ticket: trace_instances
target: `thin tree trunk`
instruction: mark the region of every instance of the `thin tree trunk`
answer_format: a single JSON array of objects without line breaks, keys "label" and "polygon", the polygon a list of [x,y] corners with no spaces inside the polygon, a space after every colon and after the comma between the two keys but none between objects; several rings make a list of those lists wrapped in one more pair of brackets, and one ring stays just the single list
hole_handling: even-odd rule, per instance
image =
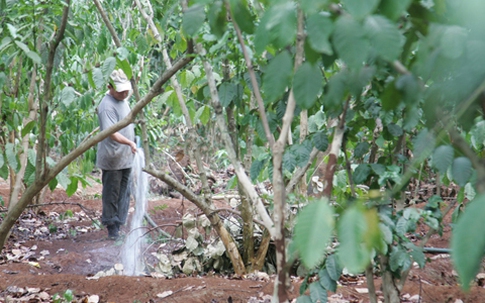
[{"label": "thin tree trunk", "polygon": [[[9,209],[13,207],[17,204],[19,195],[21,191],[22,186],[28,159],[29,141],[30,141],[29,134],[25,134],[25,135],[22,139],[21,149],[22,149],[19,157],[20,163],[20,168],[17,174],[16,174],[12,192],[11,193],[9,203]],[[28,117],[24,119],[23,124],[23,128],[30,122],[35,120],[37,115],[37,108],[38,106],[35,101],[35,97],[34,93],[36,80],[36,67],[34,66],[32,73],[28,99],[29,105],[29,113]]]}]

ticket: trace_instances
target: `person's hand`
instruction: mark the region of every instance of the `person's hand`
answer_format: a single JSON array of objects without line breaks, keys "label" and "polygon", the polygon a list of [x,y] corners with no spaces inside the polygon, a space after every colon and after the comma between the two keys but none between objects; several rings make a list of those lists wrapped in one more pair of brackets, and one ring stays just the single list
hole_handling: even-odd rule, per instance
[{"label": "person's hand", "polygon": [[137,147],[135,142],[131,141],[130,142],[130,146],[133,154],[135,154],[137,151]]}]

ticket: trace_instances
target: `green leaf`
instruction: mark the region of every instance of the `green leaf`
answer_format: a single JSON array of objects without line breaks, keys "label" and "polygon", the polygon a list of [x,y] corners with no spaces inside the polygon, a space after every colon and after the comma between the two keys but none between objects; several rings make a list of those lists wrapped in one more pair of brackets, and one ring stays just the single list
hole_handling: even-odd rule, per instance
[{"label": "green leaf", "polygon": [[182,28],[185,33],[190,37],[194,36],[202,26],[205,20],[205,14],[204,5],[200,4],[194,4],[185,11],[183,16],[182,23]]},{"label": "green leaf", "polygon": [[416,137],[413,141],[414,147],[413,153],[415,157],[417,157],[422,160],[421,161],[428,157],[430,154],[435,145],[436,140],[432,132],[428,131],[427,129],[423,129]]},{"label": "green leaf", "polygon": [[470,286],[470,282],[474,280],[475,276],[481,268],[480,264],[485,252],[485,237],[480,236],[485,230],[485,195],[482,194],[476,197],[473,201],[469,202],[464,212],[459,216],[452,233],[451,242],[451,256],[463,288],[467,291]]},{"label": "green leaf", "polygon": [[[9,37],[5,37],[1,40],[0,47],[0,51],[1,51],[8,46],[10,46],[12,41],[14,41]],[[0,86],[2,86],[1,84]]]},{"label": "green leaf", "polygon": [[92,71],[92,78],[95,89],[100,89],[105,83],[104,77],[103,76],[103,72],[98,68],[94,68]]},{"label": "green leaf", "polygon": [[379,227],[383,236],[384,241],[389,245],[393,243],[393,236],[392,231],[387,225],[383,223],[379,223]]},{"label": "green leaf", "polygon": [[283,95],[290,83],[293,68],[292,65],[292,59],[287,51],[283,51],[270,61],[263,76],[263,89],[265,93],[266,98],[265,102],[272,102],[276,100]]},{"label": "green leaf", "polygon": [[0,168],[2,168],[4,166],[5,162],[4,157],[2,153],[0,153]]},{"label": "green leaf", "polygon": [[414,261],[418,264],[420,268],[423,268],[426,262],[426,256],[425,256],[422,248],[417,246],[413,244],[412,247],[411,251],[410,253]]},{"label": "green leaf", "polygon": [[370,41],[370,43],[374,51],[384,59],[389,61],[393,61],[397,59],[401,52],[404,38],[394,23],[382,16],[378,15],[374,15],[366,18],[364,26]]},{"label": "green leaf", "polygon": [[282,48],[294,43],[296,36],[297,28],[297,24],[296,9],[294,5],[293,1],[284,1],[270,7],[270,9],[266,12],[269,16],[266,24],[266,28],[270,35],[271,40],[277,48]]},{"label": "green leaf", "polygon": [[338,224],[338,238],[340,242],[340,246],[338,248],[338,255],[344,266],[348,269],[350,273],[361,273],[366,267],[370,261],[370,252],[363,243],[364,239],[364,234],[367,228],[367,222],[363,211],[356,207],[350,207],[343,215]]},{"label": "green leaf", "polygon": [[390,263],[390,267],[393,272],[397,272],[398,269],[404,265],[407,255],[405,251],[399,246],[393,246],[390,254],[390,258],[389,263]]},{"label": "green leaf", "polygon": [[300,8],[307,14],[312,14],[322,10],[328,4],[329,0],[301,0],[297,1],[300,3]]},{"label": "green leaf", "polygon": [[446,145],[442,145],[438,147],[437,147],[434,152],[432,156],[432,166],[436,168],[441,174],[445,174],[448,169],[452,163],[453,162],[454,154],[454,150],[452,146]]},{"label": "green leaf", "polygon": [[355,147],[354,152],[354,157],[357,158],[361,158],[366,154],[369,152],[370,144],[367,142],[361,142]]},{"label": "green leaf", "polygon": [[338,264],[338,260],[335,255],[336,254],[332,254],[327,257],[325,264],[326,269],[331,279],[335,281],[338,281],[341,275],[342,271],[342,269],[339,263]]},{"label": "green leaf", "polygon": [[18,34],[17,36],[17,28],[11,24],[9,23],[5,24],[7,25],[7,29],[9,30],[10,34],[14,39],[17,38]]},{"label": "green leaf", "polygon": [[441,40],[441,44],[442,54],[446,57],[452,59],[457,59],[462,55],[465,50],[467,37],[467,29],[457,26],[448,26],[444,31]]},{"label": "green leaf", "polygon": [[396,85],[396,81],[391,81],[393,82],[388,83],[380,97],[381,97],[382,104],[382,108],[387,111],[391,111],[397,108],[398,106],[401,102],[402,96],[402,92],[397,89]]},{"label": "green leaf", "polygon": [[130,63],[129,64],[128,60],[121,60],[118,58],[116,58],[117,65],[121,68],[126,75],[128,79],[131,79],[133,74],[133,72]]},{"label": "green leaf", "polygon": [[283,170],[290,172],[293,172],[295,168],[297,165],[297,156],[292,152],[291,148],[286,150],[285,151],[283,157],[282,163],[283,165]]},{"label": "green leaf", "polygon": [[368,164],[364,163],[363,164],[359,164],[355,170],[352,176],[352,178],[355,184],[362,184],[366,181],[370,174],[372,170],[370,166]]},{"label": "green leaf", "polygon": [[395,20],[405,13],[406,9],[408,8],[412,1],[413,0],[397,0],[393,1],[381,1],[380,7],[380,11],[388,18],[392,20]]},{"label": "green leaf", "polygon": [[323,288],[327,290],[332,292],[336,292],[337,285],[336,280],[332,279],[329,274],[326,268],[325,269],[321,269],[318,274],[319,278],[319,281]]},{"label": "green leaf", "polygon": [[207,124],[209,121],[211,116],[210,114],[210,110],[209,106],[205,105],[203,106],[201,106],[197,111],[195,117],[195,121],[201,120],[200,121],[203,125],[207,125]]},{"label": "green leaf", "polygon": [[73,294],[72,290],[68,289],[64,292],[63,298],[64,296],[64,299],[68,302],[72,302],[74,298],[74,294]]},{"label": "green leaf", "polygon": [[392,123],[388,125],[387,124],[387,128],[390,134],[395,137],[400,137],[403,133],[403,129],[399,126],[393,123]]},{"label": "green leaf", "polygon": [[311,283],[309,289],[310,287],[310,295],[312,302],[318,302],[325,303],[328,301],[328,297],[327,292],[320,283]]},{"label": "green leaf", "polygon": [[73,88],[69,86],[65,86],[61,93],[61,102],[67,107],[73,102],[76,97],[74,88]]},{"label": "green leaf", "polygon": [[56,189],[58,183],[57,178],[53,178],[49,183],[49,188],[51,191],[55,190],[55,187]]},{"label": "green leaf", "polygon": [[[266,22],[267,23],[269,18],[269,14],[265,13],[261,19],[259,25],[256,29],[254,40],[254,45],[255,51],[257,54],[261,54],[265,51],[266,47],[270,44],[271,40],[269,31],[266,26]],[[245,82],[249,83],[251,82],[247,81]]]},{"label": "green leaf", "polygon": [[299,303],[313,303],[312,298],[311,300],[310,296],[304,295],[298,297],[296,302]]},{"label": "green leaf", "polygon": [[459,157],[455,159],[454,160],[452,164],[452,175],[454,180],[459,186],[463,187],[468,181],[472,175],[472,170],[473,170],[471,161],[466,157]]},{"label": "green leaf", "polygon": [[101,68],[103,79],[108,79],[115,68],[116,66],[116,58],[112,57],[108,57],[103,63],[103,64]]},{"label": "green leaf", "polygon": [[323,199],[310,203],[306,206],[298,213],[296,221],[294,239],[297,248],[303,263],[308,268],[313,268],[323,259],[325,251],[332,235],[334,224],[333,210],[328,204],[327,199]]},{"label": "green leaf", "polygon": [[248,5],[247,0],[230,0],[231,14],[234,19],[239,26],[242,31],[249,34],[253,34],[254,30],[254,18],[248,9]]},{"label": "green leaf", "polygon": [[[21,132],[21,136],[24,137],[32,131],[32,129],[36,126],[36,122],[37,121],[33,120],[31,121],[30,121],[23,127]],[[1,164],[0,167],[2,166]]]},{"label": "green leaf", "polygon": [[70,182],[66,189],[66,193],[68,197],[70,197],[77,191],[78,187],[78,178],[74,176],[71,176],[70,178]]},{"label": "green leaf", "polygon": [[228,82],[223,82],[219,87],[218,89],[219,99],[222,106],[225,107],[229,106],[233,100],[236,95],[236,86],[234,83]]},{"label": "green leaf", "polygon": [[357,19],[361,19],[366,16],[370,14],[375,10],[379,3],[379,0],[342,0],[343,7],[355,18]]},{"label": "green leaf", "polygon": [[316,148],[321,151],[326,151],[328,147],[329,143],[327,134],[323,131],[321,131],[316,133],[315,133],[312,139],[315,147]]},{"label": "green leaf", "polygon": [[252,181],[256,181],[259,176],[264,166],[265,161],[263,160],[254,160],[251,165],[250,172],[250,176]]},{"label": "green leaf", "polygon": [[370,50],[370,46],[369,42],[365,36],[365,31],[359,22],[348,16],[341,16],[337,21],[333,36],[334,45],[337,53],[348,66],[352,68],[360,68],[366,60]]},{"label": "green leaf", "polygon": [[323,85],[323,78],[322,73],[318,67],[308,62],[304,62],[299,68],[295,74],[293,81],[293,90],[296,103],[299,106],[303,109],[309,109],[314,105],[318,95],[320,92]]},{"label": "green leaf", "polygon": [[220,38],[222,37],[225,31],[226,27],[226,10],[223,1],[217,0],[210,6],[208,13],[208,19],[209,25],[213,34]]},{"label": "green leaf", "polygon": [[14,42],[23,52],[27,54],[30,50],[28,46],[22,42],[17,40],[14,41]]},{"label": "green leaf", "polygon": [[56,176],[57,182],[63,187],[61,188],[67,189],[67,188],[69,184],[70,180],[65,173],[61,172]]},{"label": "green leaf", "polygon": [[334,28],[334,25],[332,21],[328,16],[321,14],[314,14],[308,18],[307,22],[307,26],[308,40],[311,48],[318,52],[323,53],[329,55],[333,55],[333,50],[329,40]]},{"label": "green leaf", "polygon": [[19,166],[16,153],[14,144],[10,143],[7,143],[5,146],[5,153],[7,160],[8,165],[16,172],[18,172]]},{"label": "green leaf", "polygon": [[26,54],[34,63],[39,64],[41,63],[41,57],[34,51],[28,51]]}]

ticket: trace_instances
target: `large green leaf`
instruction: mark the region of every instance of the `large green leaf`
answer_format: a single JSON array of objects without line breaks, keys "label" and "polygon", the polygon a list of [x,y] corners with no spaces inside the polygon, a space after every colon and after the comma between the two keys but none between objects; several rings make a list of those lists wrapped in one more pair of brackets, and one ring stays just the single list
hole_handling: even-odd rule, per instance
[{"label": "large green leaf", "polygon": [[282,1],[282,2],[272,6],[271,5],[270,9],[265,13],[269,15],[267,22],[265,25],[267,30],[269,31],[271,40],[277,48],[281,48],[285,47],[294,43],[296,37],[297,27],[297,23],[296,10],[293,1]]},{"label": "large green leaf", "polygon": [[108,57],[103,63],[102,67],[101,68],[102,74],[104,79],[108,79],[114,69],[115,69],[116,65],[116,58],[112,57]]},{"label": "large green leaf", "polygon": [[231,14],[234,19],[242,31],[251,34],[254,32],[254,17],[248,9],[248,5],[247,0],[230,0]]},{"label": "large green leaf", "polygon": [[313,143],[315,147],[316,148],[321,151],[325,151],[328,147],[329,144],[328,137],[324,131],[320,131],[320,132],[315,133],[312,139],[313,139]]},{"label": "large green leaf", "polygon": [[380,1],[381,0],[342,0],[343,7],[353,16],[357,19],[361,19],[366,16],[370,14],[375,10],[378,5]]},{"label": "large green leaf", "polygon": [[329,38],[333,31],[334,25],[332,21],[328,16],[321,14],[314,14],[308,18],[307,23],[307,29],[309,44],[315,51],[329,55],[332,55],[333,53],[332,47],[329,41]]},{"label": "large green leaf", "polygon": [[370,166],[366,163],[361,163],[363,164],[359,164],[355,170],[352,176],[352,178],[355,184],[362,184],[366,181],[370,174],[372,170]]},{"label": "large green leaf", "polygon": [[92,85],[94,85],[95,89],[98,89],[102,87],[105,83],[104,76],[103,78],[103,73],[100,68],[94,68],[91,73],[92,73]]},{"label": "large green leaf", "polygon": [[203,106],[202,106],[196,111],[195,120],[195,121],[199,121],[203,124],[201,125],[207,125],[207,124],[210,120],[211,115],[210,114],[210,110],[209,106],[205,105]]},{"label": "large green leaf", "polygon": [[19,166],[14,144],[10,143],[7,143],[5,146],[5,153],[7,160],[8,165],[16,172],[18,172]]},{"label": "large green leaf", "polygon": [[481,194],[468,204],[464,212],[459,218],[453,230],[451,240],[451,256],[455,267],[460,279],[462,287],[469,290],[470,283],[481,268],[480,264],[485,252],[485,237],[482,236],[485,231],[485,195]]},{"label": "large green leaf", "polygon": [[250,176],[252,181],[256,181],[259,176],[261,171],[264,167],[265,160],[254,160],[251,165],[250,172]]},{"label": "large green leaf", "polygon": [[298,0],[299,4],[300,2],[300,7],[305,13],[310,14],[320,11],[328,4],[329,0]]},{"label": "large green leaf", "polygon": [[283,95],[290,83],[293,68],[292,65],[293,60],[287,51],[283,51],[270,61],[263,76],[263,88],[265,95],[266,102],[272,102],[276,100]]},{"label": "large green leaf", "polygon": [[303,109],[308,109],[312,107],[315,103],[317,96],[320,92],[323,86],[323,78],[322,73],[318,67],[308,62],[304,62],[299,68],[295,74],[293,81],[293,90],[296,103]]},{"label": "large green leaf", "polygon": [[326,269],[331,279],[335,281],[338,281],[341,275],[342,271],[342,269],[335,254],[332,254],[327,257],[325,264]]},{"label": "large green leaf", "polygon": [[61,93],[61,102],[67,107],[73,102],[76,97],[75,91],[73,87],[67,86],[65,87],[64,87]]},{"label": "large green leaf", "polygon": [[355,147],[354,152],[354,157],[357,158],[361,158],[368,153],[370,148],[370,144],[367,142],[361,142]]},{"label": "large green leaf", "polygon": [[224,82],[219,86],[218,91],[220,102],[223,107],[228,107],[236,95],[236,86],[234,83],[228,82]]},{"label": "large green leaf", "polygon": [[312,299],[307,295],[303,295],[298,297],[296,302],[299,303],[313,303]]},{"label": "large green leaf", "polygon": [[419,133],[413,141],[414,147],[413,152],[415,157],[420,158],[418,159],[423,160],[429,156],[435,145],[436,140],[434,134],[426,129],[424,129]]},{"label": "large green leaf", "polygon": [[223,1],[219,0],[216,0],[210,7],[208,11],[208,19],[211,30],[211,33],[215,34],[217,37],[221,38],[225,32],[226,24],[226,10]]},{"label": "large green leaf", "polygon": [[323,288],[327,290],[332,292],[336,292],[337,285],[336,280],[332,279],[329,274],[327,269],[325,268],[323,269],[321,269],[318,274],[319,278],[319,281]]},{"label": "large green leaf", "polygon": [[334,226],[334,222],[333,211],[326,200],[322,199],[311,203],[304,207],[299,213],[296,220],[294,239],[302,261],[307,268],[313,268],[323,259],[325,251],[330,240]]},{"label": "large green leaf", "polygon": [[468,158],[464,157],[459,157],[455,159],[454,160],[452,164],[452,175],[454,180],[458,185],[463,187],[469,180],[472,175],[472,170],[473,170],[471,161]]},{"label": "large green leaf", "polygon": [[[36,125],[37,124],[35,120],[31,120],[33,121],[30,121],[23,127],[21,132],[21,136],[24,137],[32,131],[32,130]],[[0,167],[2,166],[1,164]]]},{"label": "large green leaf", "polygon": [[70,197],[77,191],[78,187],[78,178],[74,176],[72,176],[71,175],[69,184],[66,189],[66,194]]},{"label": "large green leaf", "polygon": [[309,289],[310,287],[310,296],[312,300],[312,302],[319,302],[324,303],[328,302],[328,297],[326,289],[319,283],[311,283]]},{"label": "large green leaf", "polygon": [[194,4],[185,11],[183,16],[182,23],[182,27],[184,32],[190,37],[194,36],[198,31],[204,22],[205,18],[205,14],[204,5],[200,4]]},{"label": "large green leaf", "polygon": [[432,160],[432,166],[434,167],[442,174],[446,173],[446,172],[452,163],[453,162],[454,154],[454,150],[452,146],[446,145],[442,145],[438,147],[437,147],[433,153]]},{"label": "large green leaf", "polygon": [[401,52],[404,38],[397,28],[396,25],[384,17],[379,15],[372,15],[365,19],[364,25],[372,47],[374,51],[384,59],[389,61],[393,61],[397,59]]},{"label": "large green leaf", "polygon": [[342,16],[337,20],[333,36],[333,40],[336,51],[338,54],[347,65],[352,68],[357,68],[361,67],[368,56],[370,49],[370,44],[365,35],[365,31],[359,22],[348,16]]},{"label": "large green leaf", "polygon": [[2,153],[0,153],[0,168],[3,167],[3,166],[5,163],[4,157]]},{"label": "large green leaf", "polygon": [[338,238],[340,242],[338,249],[338,255],[344,266],[352,273],[360,273],[363,271],[370,261],[370,252],[364,244],[364,235],[368,226],[367,223],[364,212],[360,209],[356,207],[352,207],[345,212],[338,223]]},{"label": "large green leaf", "polygon": [[388,19],[395,20],[403,14],[410,4],[411,4],[412,0],[388,0],[384,1],[381,1],[380,8],[381,13],[385,15]]},{"label": "large green leaf", "polygon": [[442,52],[444,56],[451,59],[455,59],[461,56],[465,50],[467,37],[467,29],[457,26],[450,26],[445,29],[441,39]]}]

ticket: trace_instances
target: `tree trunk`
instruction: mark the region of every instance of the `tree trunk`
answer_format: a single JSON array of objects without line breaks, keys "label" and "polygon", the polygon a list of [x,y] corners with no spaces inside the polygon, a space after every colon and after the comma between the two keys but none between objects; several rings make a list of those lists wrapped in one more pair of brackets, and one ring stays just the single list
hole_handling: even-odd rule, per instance
[{"label": "tree trunk", "polygon": [[[15,177],[13,185],[13,189],[11,192],[9,203],[9,209],[13,207],[17,204],[19,195],[23,186],[23,180],[28,162],[28,158],[29,142],[30,141],[29,134],[27,134],[22,138],[21,151],[19,156],[20,164],[20,168],[18,172]],[[23,128],[30,122],[35,120],[37,115],[37,111],[38,105],[35,101],[35,95],[34,95],[36,79],[36,69],[35,64],[31,76],[31,82],[30,82],[28,102],[29,102],[29,113],[28,117],[24,119],[23,124]]]},{"label": "tree trunk", "polygon": [[400,290],[396,284],[396,280],[394,278],[389,266],[389,257],[385,255],[380,255],[380,261],[382,276],[382,289],[384,297],[384,303],[400,303]]}]

